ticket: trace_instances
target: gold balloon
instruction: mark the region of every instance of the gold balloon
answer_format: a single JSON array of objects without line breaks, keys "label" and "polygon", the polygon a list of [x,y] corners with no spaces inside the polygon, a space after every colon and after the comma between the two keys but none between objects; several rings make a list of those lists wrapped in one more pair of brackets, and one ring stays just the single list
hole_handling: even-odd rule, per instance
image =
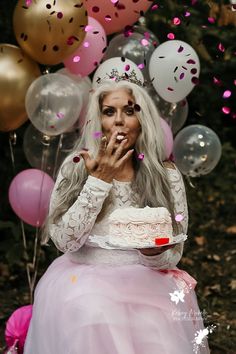
[{"label": "gold balloon", "polygon": [[71,54],[81,45],[86,33],[85,28],[88,22],[87,13],[82,1],[78,0],[42,0],[34,1],[19,0],[15,8],[13,19],[14,29],[17,41],[23,50],[32,58],[39,63],[49,65],[54,65],[62,62],[65,58]]},{"label": "gold balloon", "polygon": [[0,44],[0,95],[1,99],[0,108],[0,131],[11,131],[16,129],[24,123],[27,119],[27,115],[25,109],[25,95],[30,85],[41,73],[38,64],[33,61],[32,59],[25,55],[23,51],[19,47],[8,44]]}]

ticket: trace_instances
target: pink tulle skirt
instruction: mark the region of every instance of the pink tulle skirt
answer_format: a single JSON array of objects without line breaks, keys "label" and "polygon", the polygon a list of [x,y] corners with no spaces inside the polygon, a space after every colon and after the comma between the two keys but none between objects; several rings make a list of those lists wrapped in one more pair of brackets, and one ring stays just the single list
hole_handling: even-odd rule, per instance
[{"label": "pink tulle skirt", "polygon": [[49,267],[37,285],[35,293],[35,301],[33,307],[33,314],[26,340],[24,354],[190,354],[194,353],[208,354],[209,350],[206,339],[196,346],[195,338],[198,332],[204,328],[194,289],[196,282],[189,274],[178,269],[161,271],[138,264],[117,266],[80,264],[72,263],[67,256],[63,255],[57,258]]}]

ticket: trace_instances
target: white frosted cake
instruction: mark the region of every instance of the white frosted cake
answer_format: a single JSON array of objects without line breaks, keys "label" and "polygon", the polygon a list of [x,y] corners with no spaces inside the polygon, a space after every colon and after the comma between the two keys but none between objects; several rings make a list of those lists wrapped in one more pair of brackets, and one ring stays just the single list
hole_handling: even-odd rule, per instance
[{"label": "white frosted cake", "polygon": [[135,247],[142,248],[166,244],[173,241],[173,232],[171,216],[168,210],[163,207],[152,208],[150,207],[140,208],[128,207],[130,208],[116,209],[109,217],[109,244],[122,247]]}]

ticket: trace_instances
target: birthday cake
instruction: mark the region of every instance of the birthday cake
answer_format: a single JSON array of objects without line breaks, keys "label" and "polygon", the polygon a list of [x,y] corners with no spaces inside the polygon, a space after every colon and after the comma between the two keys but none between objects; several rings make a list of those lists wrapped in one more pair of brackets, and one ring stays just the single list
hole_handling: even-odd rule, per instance
[{"label": "birthday cake", "polygon": [[142,248],[167,244],[173,241],[173,232],[171,215],[167,209],[163,207],[152,208],[148,206],[144,208],[136,208],[132,207],[114,210],[109,217],[109,244],[114,246],[127,247],[127,246],[132,247]]}]

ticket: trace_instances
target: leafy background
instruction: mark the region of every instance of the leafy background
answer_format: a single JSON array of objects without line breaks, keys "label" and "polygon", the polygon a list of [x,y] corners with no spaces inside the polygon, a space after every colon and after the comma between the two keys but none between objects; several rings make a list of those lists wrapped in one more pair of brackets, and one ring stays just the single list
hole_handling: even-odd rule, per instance
[{"label": "leafy background", "polygon": [[[198,282],[196,290],[200,309],[205,312],[204,319],[206,326],[213,324],[218,326],[208,337],[212,354],[236,354],[236,321],[235,314],[236,264],[235,260],[236,252],[236,150],[235,128],[236,122],[236,100],[235,96],[236,64],[236,11],[234,24],[220,26],[223,12],[222,6],[213,25],[208,20],[210,10],[215,3],[221,6],[228,5],[229,1],[179,1],[169,0],[167,1],[154,1],[158,6],[157,10],[149,10],[145,18],[147,28],[153,31],[161,42],[166,41],[168,32],[175,33],[176,38],[185,41],[195,48],[200,58],[201,64],[200,83],[188,97],[189,113],[186,124],[202,124],[214,130],[221,140],[223,150],[221,160],[215,169],[208,175],[186,181],[190,215],[189,238],[186,243],[184,255],[178,267],[189,272]],[[13,166],[9,142],[10,133],[0,133],[0,245],[0,296],[1,300],[0,319],[0,346],[3,351],[5,323],[14,310],[30,302],[29,292],[25,267],[32,257],[36,229],[25,224],[24,228],[27,240],[28,252],[24,251],[22,239],[22,225],[9,206],[8,197],[8,189],[11,181],[16,174],[25,169],[30,167],[24,155],[22,146],[24,133],[29,123],[26,123],[15,132],[17,137],[13,150],[15,162]],[[12,15],[16,0],[0,0],[0,43],[17,44],[12,30]],[[52,246],[40,249],[38,280],[59,252]],[[231,97],[226,100],[221,97],[226,88],[232,91]],[[175,16],[181,19],[181,25],[175,27],[171,21]],[[231,108],[231,114],[224,115],[221,108],[226,105]],[[214,76],[223,82],[220,86],[213,83]],[[220,42],[226,50],[222,53],[218,48]],[[185,10],[191,12],[191,16],[184,17]]]}]

